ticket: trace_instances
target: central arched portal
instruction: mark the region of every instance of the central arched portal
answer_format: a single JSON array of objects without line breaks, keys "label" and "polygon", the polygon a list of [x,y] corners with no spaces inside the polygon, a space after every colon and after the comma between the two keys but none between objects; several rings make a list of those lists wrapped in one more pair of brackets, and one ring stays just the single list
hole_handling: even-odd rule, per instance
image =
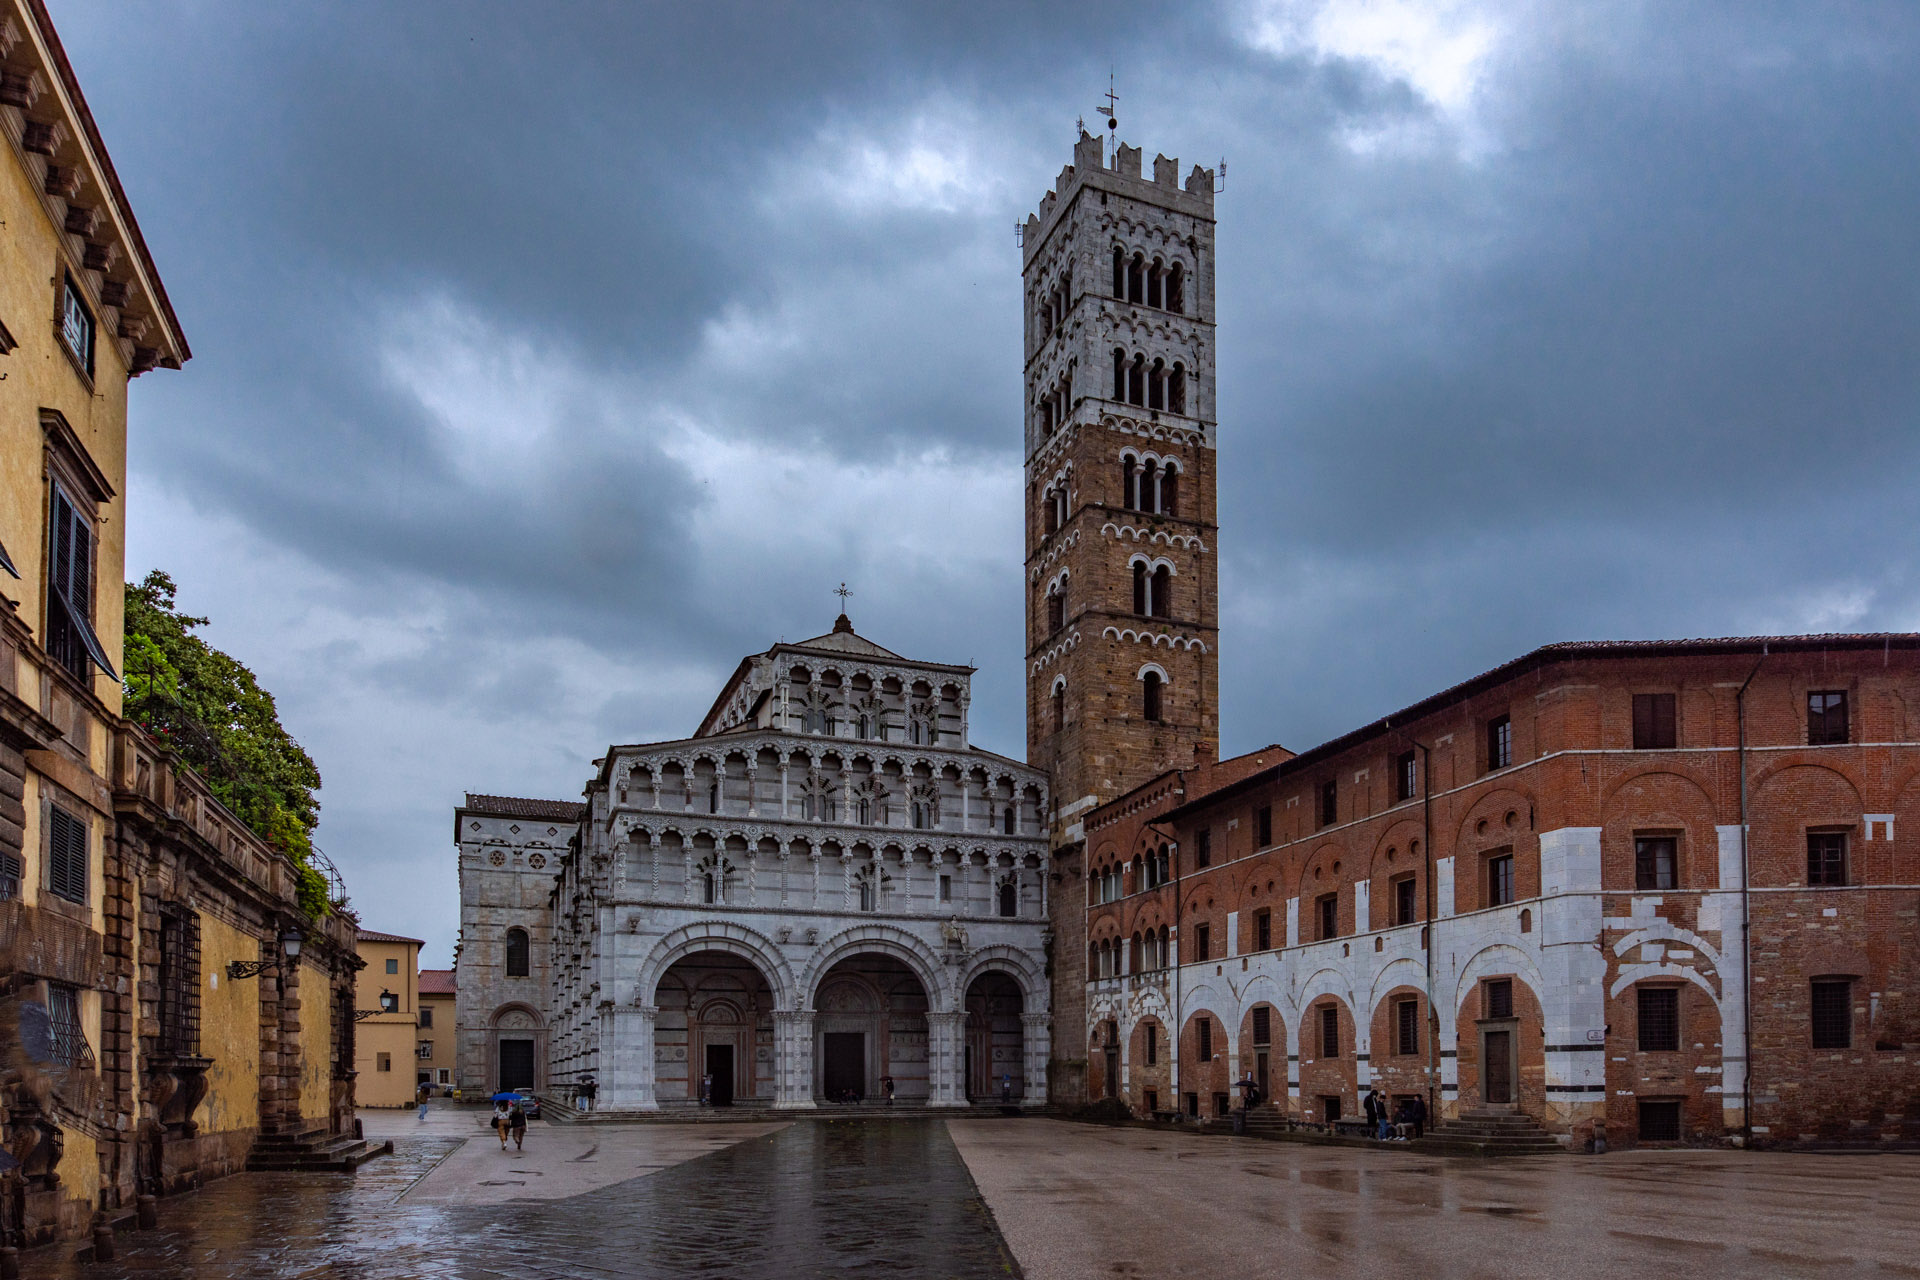
[{"label": "central arched portal", "polygon": [[991,970],[976,977],[966,991],[965,1057],[966,1093],[968,1100],[997,1099],[1005,1095],[1013,1102],[1021,1101],[1025,1093],[1023,999],[1019,985],[1007,974]]},{"label": "central arched portal", "polygon": [[819,1099],[828,1103],[884,1098],[883,1080],[890,1075],[899,1100],[923,1102],[930,1098],[928,995],[919,978],[904,962],[890,955],[864,952],[838,961],[823,975],[815,996],[814,1078]]},{"label": "central arched portal", "polygon": [[656,997],[655,1044],[656,1096],[662,1103],[707,1101],[714,1106],[755,1103],[770,1104],[775,1100],[773,996],[767,980],[749,960],[728,952],[703,950],[679,959],[660,977]]}]

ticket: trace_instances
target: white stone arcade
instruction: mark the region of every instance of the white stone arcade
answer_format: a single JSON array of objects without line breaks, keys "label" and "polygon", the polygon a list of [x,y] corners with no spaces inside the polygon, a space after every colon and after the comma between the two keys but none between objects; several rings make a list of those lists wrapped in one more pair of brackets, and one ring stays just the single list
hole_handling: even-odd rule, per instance
[{"label": "white stone arcade", "polygon": [[577,840],[559,863],[549,910],[548,1084],[560,1093],[591,1079],[596,1111],[639,1111],[698,1105],[704,1087],[714,1101],[801,1109],[848,1096],[877,1099],[889,1077],[900,1101],[957,1107],[1004,1092],[1028,1106],[1045,1102],[1050,1018],[1045,958],[1048,880],[1045,774],[967,743],[970,668],[908,661],[854,634],[843,616],[831,634],[744,659],[693,738],[609,749],[587,790]]}]

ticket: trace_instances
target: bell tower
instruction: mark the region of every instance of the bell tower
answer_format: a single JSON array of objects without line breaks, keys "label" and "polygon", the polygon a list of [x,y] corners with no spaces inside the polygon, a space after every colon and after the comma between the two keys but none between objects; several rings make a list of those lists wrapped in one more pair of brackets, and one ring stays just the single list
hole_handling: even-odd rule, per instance
[{"label": "bell tower", "polygon": [[1195,166],[1182,185],[1177,161],[1157,155],[1147,178],[1139,149],[1116,142],[1110,164],[1103,140],[1082,130],[1070,164],[1024,224],[1027,734],[1029,763],[1050,771],[1053,815],[1051,1098],[1065,1102],[1085,1097],[1086,862],[1081,826],[1088,811],[1158,774],[1215,753],[1218,730],[1218,630],[1214,301],[1214,172]]},{"label": "bell tower", "polygon": [[1058,840],[1077,827],[1078,815],[1160,772],[1213,751],[1218,729],[1213,173],[1196,165],[1182,186],[1176,161],[1157,155],[1148,179],[1139,149],[1118,143],[1109,166],[1101,138],[1082,132],[1075,155],[1024,227],[1028,761],[1051,771]]}]

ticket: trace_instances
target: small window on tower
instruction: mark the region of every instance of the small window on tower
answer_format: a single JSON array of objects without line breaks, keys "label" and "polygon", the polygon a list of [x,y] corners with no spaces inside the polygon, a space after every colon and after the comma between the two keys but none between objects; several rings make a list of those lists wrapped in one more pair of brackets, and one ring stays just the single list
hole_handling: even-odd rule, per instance
[{"label": "small window on tower", "polygon": [[1162,682],[1159,673],[1149,670],[1142,676],[1143,716],[1146,721],[1158,724],[1162,718]]}]

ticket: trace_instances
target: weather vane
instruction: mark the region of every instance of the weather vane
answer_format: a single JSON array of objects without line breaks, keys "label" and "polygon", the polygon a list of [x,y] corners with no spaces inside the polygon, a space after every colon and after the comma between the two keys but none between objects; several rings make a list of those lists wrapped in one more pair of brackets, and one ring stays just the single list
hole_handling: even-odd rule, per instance
[{"label": "weather vane", "polygon": [[846,602],[851,594],[844,580],[834,593],[841,598],[841,611],[845,613]]},{"label": "weather vane", "polygon": [[1102,113],[1107,117],[1107,121],[1110,131],[1117,130],[1117,104],[1119,100],[1114,90],[1114,75],[1110,69],[1110,77],[1109,92],[1105,95],[1108,105]]}]

